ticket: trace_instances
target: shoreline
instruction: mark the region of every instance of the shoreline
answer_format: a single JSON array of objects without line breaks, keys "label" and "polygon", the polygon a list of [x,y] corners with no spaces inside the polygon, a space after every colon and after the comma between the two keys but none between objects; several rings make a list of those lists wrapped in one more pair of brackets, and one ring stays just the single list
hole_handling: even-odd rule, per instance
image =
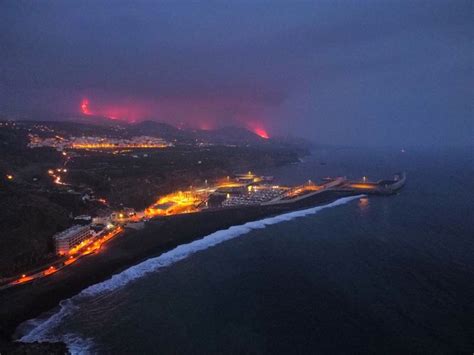
[{"label": "shoreline", "polygon": [[12,343],[14,333],[19,324],[25,321],[39,316],[44,313],[57,307],[60,301],[71,297],[79,293],[87,287],[109,279],[113,275],[150,258],[158,256],[180,245],[188,243],[204,237],[214,232],[238,225],[298,210],[325,205],[344,197],[353,196],[357,194],[337,191],[327,191],[313,197],[290,204],[284,205],[254,206],[220,209],[153,219],[146,223],[146,228],[140,231],[128,230],[122,235],[109,243],[97,254],[90,255],[80,260],[71,268],[66,269],[47,278],[0,292],[0,347],[17,347],[19,343]]}]

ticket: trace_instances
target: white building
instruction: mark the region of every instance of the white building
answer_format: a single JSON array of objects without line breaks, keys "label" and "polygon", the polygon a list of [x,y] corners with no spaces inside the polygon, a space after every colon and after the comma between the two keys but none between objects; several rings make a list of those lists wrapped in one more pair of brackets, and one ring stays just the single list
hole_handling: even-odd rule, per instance
[{"label": "white building", "polygon": [[92,237],[91,229],[89,225],[84,226],[82,225],[75,225],[61,232],[56,234],[53,238],[54,238],[56,253],[60,255],[64,255],[68,253],[70,249],[79,244],[85,240]]}]

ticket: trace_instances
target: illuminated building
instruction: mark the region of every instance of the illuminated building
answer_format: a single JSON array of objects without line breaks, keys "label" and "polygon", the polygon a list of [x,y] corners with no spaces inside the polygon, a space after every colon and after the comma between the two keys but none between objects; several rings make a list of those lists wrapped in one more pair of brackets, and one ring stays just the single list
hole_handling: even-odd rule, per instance
[{"label": "illuminated building", "polygon": [[75,225],[57,234],[53,237],[55,244],[56,253],[60,255],[64,255],[68,253],[73,248],[81,243],[85,241],[92,236],[90,226]]}]

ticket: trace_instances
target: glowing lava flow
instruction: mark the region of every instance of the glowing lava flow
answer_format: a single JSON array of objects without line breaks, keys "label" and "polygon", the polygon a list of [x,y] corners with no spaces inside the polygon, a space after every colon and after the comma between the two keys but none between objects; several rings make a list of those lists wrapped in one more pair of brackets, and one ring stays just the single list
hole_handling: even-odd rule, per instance
[{"label": "glowing lava flow", "polygon": [[247,123],[245,125],[247,129],[248,129],[259,136],[260,137],[264,139],[269,139],[270,137],[267,131],[264,127],[262,123],[260,121],[250,120],[252,121],[247,121]]},{"label": "glowing lava flow", "polygon": [[86,98],[84,98],[81,103],[81,110],[83,114],[88,115],[92,115],[92,114],[89,108],[89,100]]},{"label": "glowing lava flow", "polygon": [[262,138],[267,139],[269,139],[270,138],[268,134],[265,129],[261,128],[254,128],[253,132]]}]

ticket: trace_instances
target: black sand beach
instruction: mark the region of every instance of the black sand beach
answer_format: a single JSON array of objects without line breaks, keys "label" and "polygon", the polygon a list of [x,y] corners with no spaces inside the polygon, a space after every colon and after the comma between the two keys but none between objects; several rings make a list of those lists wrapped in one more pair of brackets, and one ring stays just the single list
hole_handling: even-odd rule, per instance
[{"label": "black sand beach", "polygon": [[32,283],[5,290],[0,293],[0,345],[6,349],[10,348],[13,333],[18,325],[22,322],[35,317],[57,306],[60,301],[73,296],[88,286],[101,282],[129,267],[147,259],[161,254],[177,246],[203,237],[218,230],[291,211],[326,204],[334,201],[339,198],[349,196],[350,192],[325,191],[314,196],[289,204],[270,206],[254,206],[224,209],[159,218],[149,221],[144,230],[136,231],[128,231],[104,246],[100,253],[88,256],[77,261],[74,265],[46,278],[38,280]]}]

